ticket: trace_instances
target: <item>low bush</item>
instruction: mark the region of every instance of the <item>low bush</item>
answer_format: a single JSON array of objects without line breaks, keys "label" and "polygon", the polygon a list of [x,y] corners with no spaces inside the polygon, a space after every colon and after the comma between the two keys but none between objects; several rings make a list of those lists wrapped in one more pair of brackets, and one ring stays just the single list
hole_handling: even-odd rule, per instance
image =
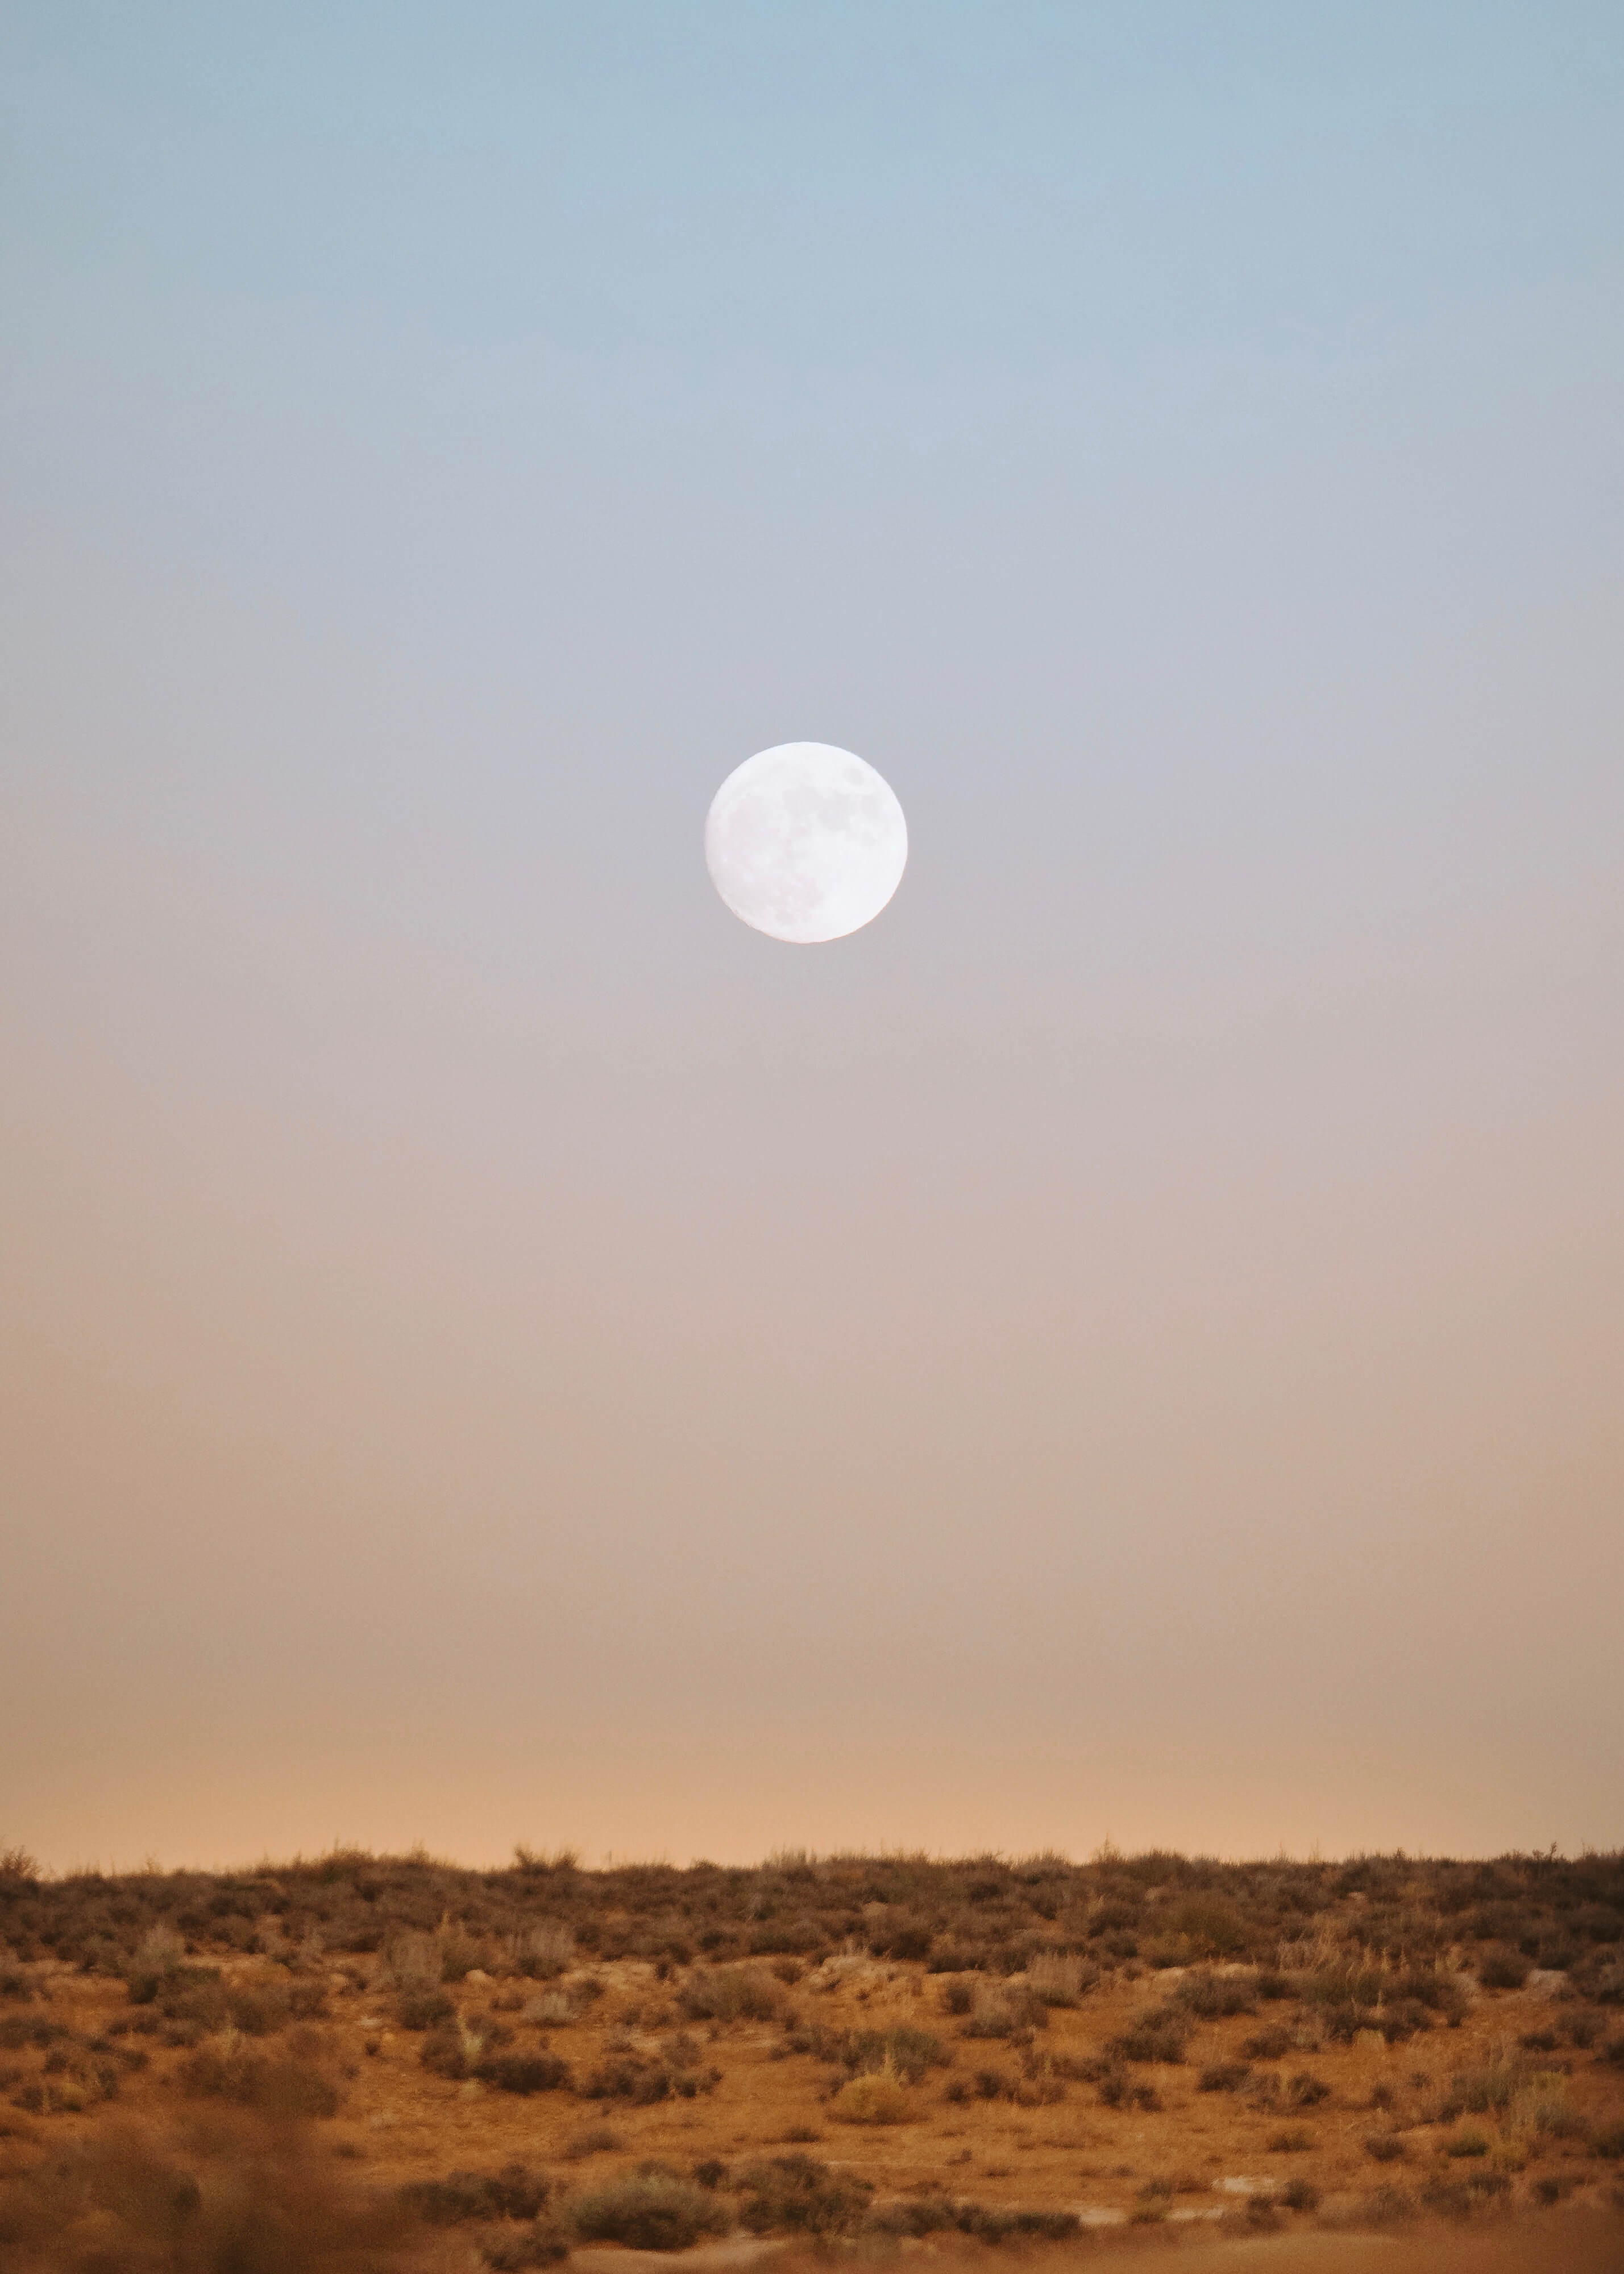
[{"label": "low bush", "polygon": [[569,2223],[580,2240],[620,2243],[635,2249],[673,2251],[688,2248],[703,2234],[725,2233],[732,2222],[713,2192],[696,2186],[664,2165],[647,2163],[632,2174],[575,2199],[568,2207]]},{"label": "low bush", "polygon": [[277,1983],[240,1984],[226,1995],[231,2025],[245,2035],[260,2037],[276,2034],[287,2027],[294,2014],[289,1988]]},{"label": "low bush", "polygon": [[1512,2184],[1505,2173],[1485,2170],[1462,2180],[1436,2177],[1430,2180],[1421,2188],[1421,2202],[1425,2208],[1456,2218],[1465,2218],[1486,2203],[1506,2197]]},{"label": "low bush", "polygon": [[1530,1962],[1516,1951],[1501,1946],[1491,1949],[1484,1954],[1478,1963],[1478,1979],[1485,1989],[1517,1990],[1523,1987],[1530,1969]]},{"label": "low bush", "polygon": [[1320,2190],[1314,2183],[1304,2177],[1294,2177],[1281,2191],[1276,2199],[1285,2208],[1297,2211],[1311,2212],[1318,2209],[1321,2199]]},{"label": "low bush", "polygon": [[689,2020],[711,2019],[726,2023],[744,2019],[769,2021],[777,2018],[785,2004],[782,1989],[769,1974],[750,1967],[725,1967],[713,1969],[695,1969],[684,1983],[678,1999],[680,2010]]},{"label": "low bush", "polygon": [[1244,2040],[1242,2051],[1251,2059],[1271,2060],[1282,2059],[1294,2048],[1297,2041],[1296,2031],[1285,2026],[1274,2024],[1248,2037]]},{"label": "low bush", "polygon": [[1253,2073],[1250,2064],[1244,2062],[1229,2062],[1209,2065],[1201,2070],[1198,2082],[1198,2090],[1207,2093],[1240,2091],[1251,2082]]},{"label": "low bush", "polygon": [[1496,2058],[1477,2067],[1458,2071],[1452,2076],[1440,2114],[1441,2120],[1447,2121],[1464,2112],[1483,2113],[1507,2109],[1538,2073],[1519,2060]]},{"label": "low bush", "polygon": [[586,2126],[573,2135],[560,2151],[565,2160],[581,2161],[598,2154],[617,2151],[623,2144],[621,2137],[606,2125]]},{"label": "low bush", "polygon": [[612,2056],[590,2073],[579,2089],[583,2098],[599,2100],[623,2100],[635,2106],[650,2106],[673,2097],[692,2099],[699,2094],[712,2091],[720,2081],[720,2072],[714,2067],[700,2067],[696,2058],[674,2061],[672,2058],[644,2058],[633,2053]]},{"label": "low bush", "polygon": [[958,2225],[959,2206],[944,2195],[935,2195],[901,2198],[873,2206],[863,2219],[861,2231],[866,2234],[917,2240]]},{"label": "low bush", "polygon": [[1380,2163],[1389,2163],[1405,2159],[1408,2152],[1406,2142],[1402,2138],[1391,2133],[1367,2136],[1364,2142],[1365,2152],[1374,2160]]},{"label": "low bush", "polygon": [[480,1966],[484,1954],[479,1944],[471,1938],[460,1924],[444,1924],[436,1938],[440,1951],[441,1980],[447,1983],[462,1983],[476,1967]]},{"label": "low bush", "polygon": [[1028,2036],[1033,2030],[1049,2027],[1049,2008],[1042,1998],[1017,1982],[999,1992],[979,1992],[971,2015],[961,2032],[966,2037],[1000,2040]]},{"label": "low bush", "polygon": [[440,2179],[410,2182],[400,2190],[401,2202],[417,2218],[435,2226],[499,2219],[534,2220],[549,2202],[550,2184],[545,2176],[514,2160],[494,2173],[479,2173],[466,2170],[456,2170]]},{"label": "low bush", "polygon": [[568,2063],[548,2053],[501,2052],[485,2056],[473,2065],[470,2074],[500,2090],[521,2096],[571,2089],[572,2079]]},{"label": "low bush", "polygon": [[861,2074],[852,2078],[838,2091],[831,2104],[831,2113],[843,2122],[862,2125],[890,2125],[906,2120],[911,2109],[906,2087],[895,2072],[888,2068]]},{"label": "low bush", "polygon": [[513,1971],[529,1979],[553,1979],[573,1965],[575,1954],[575,1936],[567,1925],[538,1920],[519,1929],[508,1939],[507,1954]]},{"label": "low bush", "polygon": [[875,1928],[869,1934],[869,1947],[875,1955],[900,1962],[916,1962],[925,1961],[930,1954],[934,1938],[929,1929],[922,1922],[906,1917]]},{"label": "low bush", "polygon": [[1204,2019],[1222,2018],[1255,2012],[1258,1994],[1256,1976],[1252,1974],[1227,1975],[1204,1970],[1189,1972],[1174,1988],[1172,2000],[1195,2016]]},{"label": "low bush", "polygon": [[433,2028],[425,2034],[418,2056],[423,2067],[450,2082],[462,2081],[469,2075],[472,2063],[481,2057],[483,2043],[454,2022]]},{"label": "low bush", "polygon": [[541,1992],[529,1999],[522,2007],[522,2018],[531,2024],[545,2028],[570,2026],[579,2019],[580,2008],[575,1996],[567,1989]]},{"label": "low bush", "polygon": [[1479,2127],[1462,2126],[1443,2143],[1443,2154],[1453,2159],[1472,2159],[1488,2156],[1492,2143],[1489,2137]]},{"label": "low bush", "polygon": [[1203,1893],[1188,1896],[1170,1906],[1162,1923],[1167,1932],[1187,1942],[1199,1956],[1229,1957],[1244,1952],[1249,1939],[1246,1925],[1236,1905],[1225,1895],[1216,1893]]},{"label": "low bush", "polygon": [[841,2058],[845,2066],[855,2074],[890,2070],[908,2085],[921,2082],[929,2067],[948,2066],[951,2057],[937,2036],[904,2024],[886,2030],[870,2030],[854,2033],[842,2048]]},{"label": "low bush", "polygon": [[411,1988],[402,1992],[396,2003],[396,2017],[400,2026],[406,2030],[417,2032],[432,2029],[452,2020],[456,2011],[453,2001],[441,1988]]},{"label": "low bush", "polygon": [[167,1924],[160,1922],[150,1927],[135,1946],[125,1975],[131,1998],[135,2002],[151,2002],[162,1984],[179,1972],[185,1960],[186,1949],[184,1939]]},{"label": "low bush", "polygon": [[739,2176],[741,2224],[757,2236],[776,2231],[816,2235],[848,2233],[864,2215],[874,2191],[868,2182],[832,2172],[828,2165],[800,2153],[758,2161],[746,2168]]},{"label": "low bush", "polygon": [[1083,1993],[1098,1979],[1098,1969],[1086,1965],[1084,1960],[1075,1953],[1039,1952],[1028,1961],[1025,1980],[1030,1992],[1049,2007],[1075,2007]]},{"label": "low bush", "polygon": [[1289,2127],[1282,2129],[1270,2137],[1267,2145],[1271,2152],[1288,2153],[1307,2152],[1314,2147],[1314,2135],[1304,2127]]},{"label": "low bush", "polygon": [[1136,2016],[1126,2030],[1108,2040],[1108,2050],[1123,2060],[1139,2063],[1182,2064],[1190,2030],[1188,2016],[1164,2007],[1147,2010]]}]

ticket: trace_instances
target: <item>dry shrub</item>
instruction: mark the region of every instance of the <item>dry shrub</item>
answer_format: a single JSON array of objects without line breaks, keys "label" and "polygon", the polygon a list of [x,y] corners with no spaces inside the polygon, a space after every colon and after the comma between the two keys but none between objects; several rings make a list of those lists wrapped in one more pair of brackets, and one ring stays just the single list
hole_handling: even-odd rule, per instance
[{"label": "dry shrub", "polygon": [[866,2235],[918,2240],[958,2225],[959,2205],[944,2195],[933,2194],[899,2198],[873,2205],[863,2218],[862,2232]]},{"label": "dry shrub", "polygon": [[894,2069],[888,2067],[856,2075],[840,2089],[831,2104],[831,2112],[842,2122],[873,2126],[890,2125],[906,2120],[911,2107],[906,2088]]},{"label": "dry shrub", "polygon": [[583,2127],[571,2137],[560,2151],[566,2161],[582,2161],[598,2154],[613,2152],[623,2146],[621,2136],[605,2125],[595,2125]]},{"label": "dry shrub", "polygon": [[938,2037],[904,2024],[889,2029],[856,2032],[847,2040],[840,2053],[845,2066],[856,2074],[889,2070],[907,2084],[919,2083],[931,2067],[948,2067],[951,2058]]},{"label": "dry shrub", "polygon": [[579,2238],[584,2241],[617,2242],[635,2249],[672,2251],[688,2248],[704,2233],[724,2233],[731,2224],[730,2214],[713,2194],[658,2163],[646,2163],[631,2175],[576,2198],[568,2207],[569,2221]]},{"label": "dry shrub", "polygon": [[306,2130],[218,2117],[180,2146],[166,2146],[138,2130],[109,2129],[57,2150],[30,2171],[0,2180],[0,2261],[8,2274],[380,2274],[399,2264],[410,2228],[401,2206],[370,2200],[312,2153]]},{"label": "dry shrub", "polygon": [[525,2022],[545,2028],[571,2026],[578,2020],[581,2009],[577,1999],[568,1990],[556,1990],[537,1994],[527,2000],[523,2007],[522,2017]]},{"label": "dry shrub", "polygon": [[536,1921],[524,1925],[508,1939],[508,1954],[513,1970],[530,1979],[553,1979],[568,1969],[575,1963],[575,1937],[568,1925],[549,1921]]},{"label": "dry shrub", "polygon": [[287,2027],[295,2012],[289,1987],[273,1981],[245,1983],[225,1993],[231,2025],[244,2035],[259,2037],[276,2034]]},{"label": "dry shrub", "polygon": [[1297,2045],[1298,2033],[1288,2027],[1276,2023],[1249,2036],[1243,2043],[1242,2052],[1249,2058],[1253,2059],[1270,2060],[1282,2059]]},{"label": "dry shrub", "polygon": [[500,2219],[534,2220],[548,2203],[551,2185],[544,2175],[515,2160],[493,2174],[456,2170],[440,2179],[408,2183],[401,2191],[401,2202],[421,2220],[439,2225]]},{"label": "dry shrub", "polygon": [[1162,2105],[1154,2087],[1134,2081],[1125,2069],[1112,2063],[1102,2069],[1096,2079],[1101,2105],[1114,2108],[1136,2107],[1147,2112],[1158,2112]]},{"label": "dry shrub", "polygon": [[185,1962],[186,1946],[183,1939],[167,1925],[159,1923],[149,1929],[139,1941],[125,1969],[130,1996],[134,2002],[151,2003],[162,1987],[180,1973]]},{"label": "dry shrub", "polygon": [[677,2001],[681,2011],[689,2020],[710,2019],[725,2023],[744,2019],[768,2021],[778,2017],[784,2003],[782,1988],[770,1975],[758,1969],[741,1966],[695,1969],[685,1982]]},{"label": "dry shrub", "polygon": [[1191,2025],[1187,2015],[1171,2008],[1146,2009],[1134,2018],[1126,2030],[1108,2040],[1108,2050],[1122,2060],[1133,2062],[1179,2064],[1183,2061]]},{"label": "dry shrub", "polygon": [[1049,2007],[1041,1997],[1025,1985],[1014,1984],[997,1993],[978,1988],[971,2017],[961,2032],[966,2037],[987,2039],[1021,2038],[1036,2029],[1049,2027]]},{"label": "dry shrub", "polygon": [[1530,1970],[1531,1962],[1515,1950],[1499,1946],[1485,1951],[1478,1963],[1478,1978],[1483,1986],[1490,1989],[1517,1990],[1522,1987]]},{"label": "dry shrub", "polygon": [[395,1937],[383,1950],[381,1970],[385,1979],[403,1992],[426,1992],[438,1988],[442,1980],[441,1954],[436,1938],[421,1931],[410,1931]]},{"label": "dry shrub", "polygon": [[801,2153],[766,2159],[748,2166],[739,2176],[741,2223],[751,2233],[759,2235],[776,2231],[822,2236],[848,2233],[864,2214],[874,2191],[867,2181],[833,2173],[828,2165]]},{"label": "dry shrub", "polygon": [[1198,1954],[1222,1957],[1235,1955],[1245,1948],[1248,1938],[1244,1922],[1233,1902],[1222,1894],[1192,1894],[1169,1906],[1163,1922],[1169,1933],[1184,1939]]},{"label": "dry shrub", "polygon": [[1223,2018],[1254,2012],[1258,1995],[1258,1976],[1248,1973],[1224,1975],[1203,1969],[1190,1973],[1175,1986],[1172,2000],[1193,2015],[1205,2019]]},{"label": "dry shrub", "polygon": [[580,2088],[582,2097],[595,2100],[624,2100],[634,2105],[652,2105],[672,2096],[688,2099],[712,2090],[720,2081],[720,2072],[713,2067],[700,2067],[697,2048],[689,2041],[676,2039],[668,2044],[662,2056],[644,2058],[632,2052],[613,2055],[590,2074]]},{"label": "dry shrub", "polygon": [[1074,2007],[1086,1990],[1098,1978],[1097,1970],[1086,1965],[1084,1960],[1075,1953],[1040,1952],[1028,1960],[1026,1977],[1027,1987],[1045,2006],[1052,2007]]},{"label": "dry shrub", "polygon": [[500,2052],[485,2055],[474,2065],[470,2074],[498,2090],[520,2096],[570,2089],[571,2074],[568,2063],[546,2053]]},{"label": "dry shrub", "polygon": [[470,1972],[480,1965],[484,1954],[480,1945],[472,1939],[459,1923],[443,1922],[436,1935],[440,1958],[440,1978],[447,1983],[462,1983]]},{"label": "dry shrub", "polygon": [[418,1985],[403,1989],[397,2001],[396,2014],[401,2028],[412,2031],[422,2031],[435,2029],[453,2020],[455,2011],[454,2001],[440,1986]]}]

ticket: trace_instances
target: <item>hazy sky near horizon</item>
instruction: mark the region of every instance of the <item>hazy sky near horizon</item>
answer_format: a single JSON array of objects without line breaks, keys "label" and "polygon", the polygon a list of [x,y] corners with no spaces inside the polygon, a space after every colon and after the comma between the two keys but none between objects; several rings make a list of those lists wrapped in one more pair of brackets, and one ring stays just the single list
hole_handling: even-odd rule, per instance
[{"label": "hazy sky near horizon", "polygon": [[[1475,1850],[1624,1840],[1624,17],[1613,0],[1342,5],[828,0],[129,6],[12,0],[0,37],[4,577],[0,908],[0,1831],[53,1862],[222,1861],[350,1840],[500,1861],[513,1844],[748,1859],[776,1845]],[[741,926],[710,889],[700,840],[713,789],[752,750],[792,738],[841,743],[881,768],[907,810],[910,869],[879,921],[829,948],[784,948]]]}]

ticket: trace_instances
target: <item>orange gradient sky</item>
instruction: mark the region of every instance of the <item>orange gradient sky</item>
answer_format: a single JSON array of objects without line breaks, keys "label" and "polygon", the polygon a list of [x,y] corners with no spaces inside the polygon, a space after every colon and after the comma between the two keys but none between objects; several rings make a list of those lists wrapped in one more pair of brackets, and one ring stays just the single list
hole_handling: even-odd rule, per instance
[{"label": "orange gradient sky", "polygon": [[[1467,1851],[1624,1841],[1624,769],[1620,21],[1590,7],[1371,11],[1191,10],[1161,39],[1138,11],[963,10],[691,11],[289,9],[269,28],[182,6],[151,39],[107,17],[23,6],[4,37],[19,186],[0,243],[21,338],[6,381],[4,813],[0,903],[0,1833],[58,1865],[238,1860],[350,1841],[500,1862],[513,1845],[748,1860],[776,1846]],[[716,784],[752,749],[797,737],[839,742],[881,767],[908,813],[909,873],[875,926],[828,949],[785,949],[737,924],[710,889],[699,834]]]}]

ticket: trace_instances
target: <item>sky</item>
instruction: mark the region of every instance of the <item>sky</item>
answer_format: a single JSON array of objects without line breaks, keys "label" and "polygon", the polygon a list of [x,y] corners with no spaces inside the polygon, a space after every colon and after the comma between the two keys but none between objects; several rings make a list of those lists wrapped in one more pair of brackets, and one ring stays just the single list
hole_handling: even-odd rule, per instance
[{"label": "sky", "polygon": [[[1468,1853],[1624,1842],[1624,17],[1612,0],[1090,0],[289,2],[274,10],[11,0],[0,32],[0,1831],[54,1866],[242,1862],[350,1842],[501,1863],[516,1841],[602,1856],[752,1860],[778,1847]],[[906,809],[909,870],[877,922],[828,947],[785,947],[736,922],[708,882],[701,832],[714,789],[753,750],[796,739],[859,751]]]}]

